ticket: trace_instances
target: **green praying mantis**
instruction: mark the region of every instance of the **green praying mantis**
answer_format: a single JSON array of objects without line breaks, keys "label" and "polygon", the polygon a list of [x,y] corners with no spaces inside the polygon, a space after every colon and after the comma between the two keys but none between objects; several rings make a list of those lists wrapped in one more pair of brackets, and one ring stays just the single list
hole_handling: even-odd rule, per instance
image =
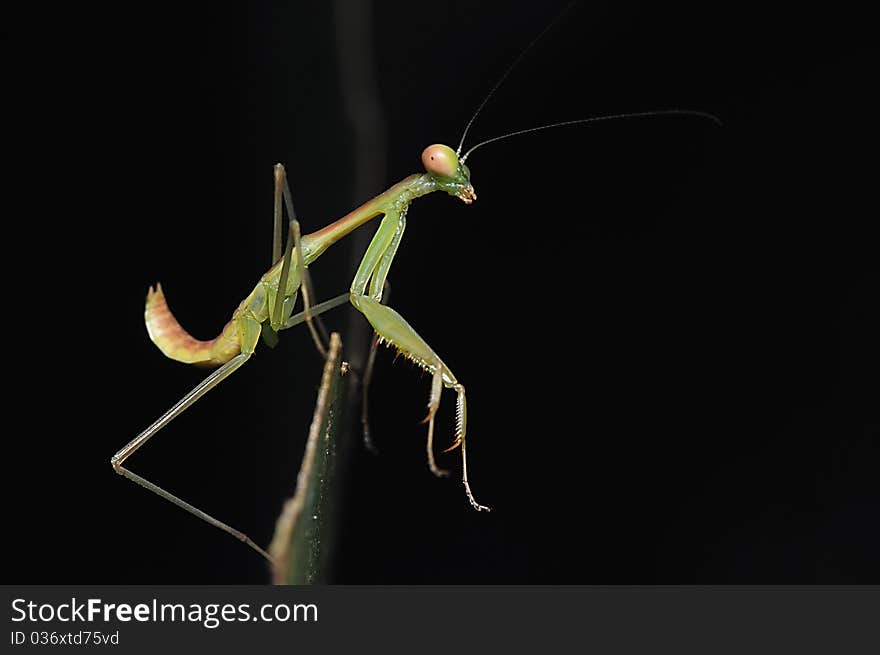
[{"label": "green praying mantis", "polygon": [[[274,213],[273,264],[236,309],[218,337],[208,341],[196,340],[182,327],[170,311],[161,284],[148,290],[144,318],[150,338],[167,357],[184,363],[218,367],[158,419],[110,458],[114,471],[233,536],[271,561],[269,554],[246,535],[124,467],[128,459],[154,435],[250,359],[261,337],[272,344],[278,333],[306,322],[319,349],[323,350],[315,323],[317,315],[348,302],[361,312],[374,329],[378,342],[385,342],[431,375],[427,417],[427,466],[437,477],[447,473],[437,467],[433,454],[434,424],[444,388],[456,393],[454,439],[448,450],[461,449],[461,479],[468,502],[477,512],[490,509],[476,500],[468,480],[467,445],[467,404],[465,388],[447,364],[400,314],[383,302],[383,291],[393,262],[403,238],[408,210],[414,200],[439,190],[470,205],[477,197],[466,161],[475,150],[491,143],[540,130],[616,119],[679,115],[719,120],[706,112],[674,109],[650,111],[594,117],[543,125],[505,134],[480,142],[462,154],[468,131],[479,113],[535,41],[505,71],[468,121],[456,150],[444,144],[429,145],[421,154],[424,171],[409,176],[324,228],[302,235],[284,167],[278,163],[274,170]],[[313,304],[307,269],[331,246],[365,223],[381,216],[381,220],[355,274],[348,292],[325,302]],[[303,310],[293,313],[301,291]],[[286,239],[282,239],[285,211],[287,216]]]}]

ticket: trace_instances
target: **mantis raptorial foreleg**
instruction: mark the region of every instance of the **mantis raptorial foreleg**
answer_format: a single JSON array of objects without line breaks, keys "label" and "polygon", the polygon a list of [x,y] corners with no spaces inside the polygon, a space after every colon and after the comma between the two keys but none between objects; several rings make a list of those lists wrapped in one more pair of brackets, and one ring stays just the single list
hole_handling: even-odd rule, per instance
[{"label": "mantis raptorial foreleg", "polygon": [[405,213],[388,208],[355,276],[350,291],[352,304],[363,313],[381,339],[396,347],[398,351],[432,374],[432,386],[429,401],[427,450],[429,467],[436,475],[443,475],[433,460],[433,440],[434,418],[439,406],[441,393],[444,386],[457,392],[455,440],[452,447],[461,446],[463,469],[463,482],[469,502],[477,511],[490,509],[476,502],[470,488],[467,476],[466,453],[466,404],[465,389],[456,379],[452,372],[424,340],[414,330],[399,313],[381,303],[382,290],[392,261],[405,229]]},{"label": "mantis raptorial foreleg", "polygon": [[[439,378],[442,386],[453,389],[457,393],[455,441],[449,451],[457,446],[461,446],[463,471],[462,479],[468,499],[476,510],[490,510],[476,502],[470,488],[467,475],[466,452],[466,400],[464,386],[458,382],[452,372],[433,351],[430,347],[397,312],[366,295],[356,295],[352,292],[352,302],[365,316],[383,340],[394,346],[405,356],[433,374],[433,379]],[[434,415],[439,405],[439,392],[435,398],[433,381],[428,419],[429,449],[433,434]]]}]

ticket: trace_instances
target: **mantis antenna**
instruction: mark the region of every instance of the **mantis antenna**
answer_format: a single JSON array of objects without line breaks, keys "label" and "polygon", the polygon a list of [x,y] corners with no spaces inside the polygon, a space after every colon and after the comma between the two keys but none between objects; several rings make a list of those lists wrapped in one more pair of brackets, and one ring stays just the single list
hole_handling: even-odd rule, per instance
[{"label": "mantis antenna", "polygon": [[621,119],[627,119],[662,116],[690,116],[708,119],[720,126],[724,123],[716,116],[710,113],[694,110],[670,109],[666,110],[656,110],[591,117],[560,122],[524,129],[501,135],[485,140],[470,148],[460,159],[463,164],[469,155],[477,149],[490,143],[517,136],[558,127]]},{"label": "mantis antenna", "polygon": [[497,81],[475,111],[464,128],[456,153],[463,164],[471,153],[484,145],[509,138],[552,128],[612,120],[665,116],[687,116],[703,118],[710,120],[721,126],[723,122],[716,116],[704,111],[675,109],[655,110],[590,117],[553,123],[520,130],[497,136],[483,141],[472,147],[462,156],[461,152],[467,135],[470,128],[479,114],[498,89],[518,66],[537,43],[541,41],[546,35],[568,12],[575,3],[571,1],[519,54]]},{"label": "mantis antenna", "polygon": [[576,3],[570,2],[520,53],[509,66],[482,101],[469,120],[463,132],[458,146],[455,154],[460,156],[466,136],[471,126],[484,107],[503,83],[518,66],[535,45],[550,31],[571,8]]}]

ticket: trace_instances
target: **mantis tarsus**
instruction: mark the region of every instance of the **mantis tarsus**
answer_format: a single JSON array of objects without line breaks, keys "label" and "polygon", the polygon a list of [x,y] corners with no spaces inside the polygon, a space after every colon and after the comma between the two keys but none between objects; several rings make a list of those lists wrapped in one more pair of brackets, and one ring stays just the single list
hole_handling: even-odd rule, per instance
[{"label": "mantis tarsus", "polygon": [[[526,129],[485,140],[461,154],[467,131],[481,109],[518,62],[525,50],[495,85],[469,121],[457,149],[441,144],[430,145],[422,152],[423,173],[411,175],[338,220],[317,231],[301,235],[283,165],[275,166],[273,264],[239,306],[218,337],[209,341],[198,341],[185,331],[170,312],[161,286],[148,290],[145,318],[150,337],[167,357],[186,363],[220,367],[111,458],[113,470],[243,541],[269,560],[269,554],[243,533],[214,518],[125,468],[125,461],[163,427],[245,363],[254,352],[261,335],[271,343],[281,331],[307,321],[320,351],[321,339],[311,318],[348,301],[366,317],[378,336],[431,375],[427,422],[427,449],[429,469],[437,476],[446,474],[436,466],[433,456],[434,423],[444,387],[456,392],[456,419],[453,445],[448,449],[461,448],[463,486],[470,505],[478,511],[490,509],[475,500],[468,479],[466,446],[467,412],[465,389],[448,366],[402,316],[382,302],[383,289],[406,226],[406,215],[412,200],[440,190],[469,204],[477,199],[465,161],[474,150],[489,143],[538,130],[604,120],[664,115],[690,115],[716,120],[713,116],[699,111],[671,110],[643,112],[581,119]],[[363,224],[381,215],[382,220],[357,270],[348,293],[312,306],[306,269],[329,247]],[[282,252],[283,208],[288,214],[287,242]],[[293,313],[299,291],[303,292],[303,312]]]}]

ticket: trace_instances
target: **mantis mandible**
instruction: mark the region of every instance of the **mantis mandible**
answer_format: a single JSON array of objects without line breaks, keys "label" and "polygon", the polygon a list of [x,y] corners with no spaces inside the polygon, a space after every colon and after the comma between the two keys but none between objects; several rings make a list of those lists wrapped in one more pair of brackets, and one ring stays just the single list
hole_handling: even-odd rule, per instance
[{"label": "mantis mandible", "polygon": [[[456,393],[456,417],[453,443],[447,450],[461,449],[463,487],[469,504],[477,511],[490,510],[475,499],[468,478],[466,442],[467,426],[467,405],[465,389],[447,364],[398,312],[383,303],[383,291],[393,261],[403,237],[409,205],[416,199],[439,190],[470,205],[477,198],[466,161],[472,152],[489,143],[545,129],[614,119],[669,115],[688,115],[720,121],[706,112],[673,109],[593,117],[528,128],[482,141],[462,154],[463,144],[470,126],[488,100],[537,40],[526,48],[501,77],[468,121],[457,149],[439,143],[428,146],[420,155],[425,172],[412,174],[334,222],[314,232],[302,236],[284,167],[278,163],[274,170],[274,217],[273,264],[238,307],[219,335],[208,342],[195,339],[178,322],[168,307],[161,284],[149,289],[146,300],[145,320],[150,338],[167,357],[184,363],[219,367],[110,459],[114,471],[239,539],[271,562],[269,554],[243,533],[209,515],[123,466],[150,438],[251,358],[261,337],[271,344],[277,339],[277,333],[306,321],[319,348],[320,342],[312,318],[348,301],[367,318],[378,337],[431,375],[427,417],[427,453],[429,469],[438,477],[447,473],[436,466],[433,455],[434,422],[444,388]],[[312,306],[307,270],[328,248],[360,226],[379,216],[383,217],[356,272],[348,293]],[[282,252],[283,213],[286,209],[288,220],[286,243]],[[294,315],[295,302],[302,290],[303,310]]]}]

